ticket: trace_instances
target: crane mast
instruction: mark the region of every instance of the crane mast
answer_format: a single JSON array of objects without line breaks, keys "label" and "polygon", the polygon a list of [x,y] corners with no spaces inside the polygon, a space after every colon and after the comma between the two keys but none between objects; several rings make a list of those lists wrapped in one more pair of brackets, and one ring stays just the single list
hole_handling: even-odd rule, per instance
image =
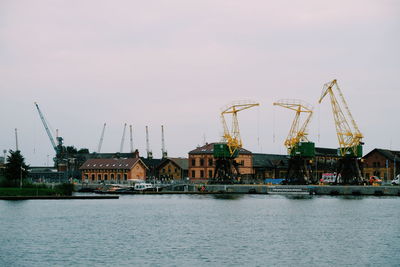
[{"label": "crane mast", "polygon": [[124,124],[123,134],[121,139],[120,150],[119,150],[121,154],[123,151],[123,147],[125,139],[125,136],[127,123]]},{"label": "crane mast", "polygon": [[100,153],[101,151],[102,146],[103,142],[104,136],[106,125],[106,123],[104,123],[100,138],[97,150],[97,153]]},{"label": "crane mast", "polygon": [[[332,109],[337,135],[338,140],[340,148],[339,152],[341,156],[353,156],[362,157],[362,148],[361,148],[363,136],[358,127],[353,117],[342,93],[337,83],[337,79],[330,82],[325,84],[320,98],[318,103],[321,103],[324,97],[329,94],[331,102]],[[348,119],[346,118],[345,114],[342,109],[341,106],[334,93],[333,88],[335,88],[338,93],[343,106],[346,112]]]},{"label": "crane mast", "polygon": [[146,126],[146,147],[147,157],[148,159],[152,159],[153,157],[151,149],[150,151],[149,139],[148,126]]},{"label": "crane mast", "polygon": [[18,132],[16,127],[15,129],[15,137],[16,147],[16,151],[19,151],[18,140]]},{"label": "crane mast", "polygon": [[36,107],[42,122],[42,123],[49,138],[52,146],[56,153],[58,152],[57,147],[57,146],[51,133],[49,129],[46,121],[43,114],[40,109],[36,101],[35,103],[34,103]]},{"label": "crane mast", "polygon": [[133,145],[133,130],[132,125],[129,126],[130,130],[130,152],[132,153],[134,152]]},{"label": "crane mast", "polygon": [[166,158],[167,156],[167,152],[165,146],[164,131],[164,127],[165,126],[161,125],[161,131],[162,147],[162,158]]}]

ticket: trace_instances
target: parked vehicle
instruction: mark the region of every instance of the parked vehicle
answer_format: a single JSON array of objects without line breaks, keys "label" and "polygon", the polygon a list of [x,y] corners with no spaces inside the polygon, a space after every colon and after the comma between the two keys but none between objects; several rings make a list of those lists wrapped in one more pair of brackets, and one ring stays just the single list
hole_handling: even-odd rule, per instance
[{"label": "parked vehicle", "polygon": [[337,174],[335,173],[324,173],[323,172],[322,177],[320,180],[321,183],[326,184],[333,184],[337,182],[338,183],[340,182],[340,173],[338,179],[336,182],[336,178]]},{"label": "parked vehicle", "polygon": [[395,179],[392,180],[391,184],[394,185],[400,185],[400,174],[396,176]]},{"label": "parked vehicle", "polygon": [[154,185],[150,183],[136,183],[134,187],[134,190],[137,191],[142,191],[140,192],[149,191],[158,192],[162,190],[162,188]]},{"label": "parked vehicle", "polygon": [[382,181],[379,177],[375,176],[371,176],[369,180],[369,184],[371,185],[375,183],[376,184],[382,184]]}]

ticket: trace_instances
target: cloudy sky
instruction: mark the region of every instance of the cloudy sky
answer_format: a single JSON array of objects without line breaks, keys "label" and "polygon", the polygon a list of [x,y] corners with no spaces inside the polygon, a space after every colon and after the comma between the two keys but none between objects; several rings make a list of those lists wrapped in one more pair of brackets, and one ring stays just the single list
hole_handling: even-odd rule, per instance
[{"label": "cloudy sky", "polygon": [[[58,129],[66,144],[95,150],[98,144],[103,123],[107,123],[102,152],[115,152],[119,150],[124,122],[134,126],[134,146],[145,156],[145,126],[149,125],[151,149],[157,158],[161,153],[161,124],[165,125],[166,146],[170,156],[187,156],[187,152],[204,143],[220,140],[222,129],[219,114],[221,108],[232,101],[250,99],[260,103],[260,107],[240,112],[239,117],[244,147],[254,152],[285,153],[284,142],[294,114],[289,110],[272,106],[273,101],[283,98],[300,99],[314,105],[314,116],[310,126],[310,139],[323,147],[337,147],[337,140],[329,102],[326,98],[321,105],[317,104],[324,83],[337,79],[357,123],[364,136],[365,153],[376,147],[400,150],[399,98],[400,56],[400,2],[396,0],[342,0],[332,1],[310,0],[252,0],[248,1],[230,0],[152,0],[144,1],[126,0],[108,1],[96,0],[70,1],[52,0],[0,0],[0,149],[15,149],[14,128],[18,128],[20,149],[31,165],[44,165],[54,153],[34,105],[36,100],[53,128]],[[124,151],[130,150],[127,138]]]}]

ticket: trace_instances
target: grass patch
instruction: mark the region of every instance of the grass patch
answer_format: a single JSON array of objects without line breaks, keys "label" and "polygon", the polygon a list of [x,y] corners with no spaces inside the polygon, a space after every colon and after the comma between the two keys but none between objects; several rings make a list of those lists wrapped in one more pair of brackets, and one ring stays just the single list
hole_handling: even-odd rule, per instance
[{"label": "grass patch", "polygon": [[68,196],[72,195],[73,189],[73,185],[71,184],[62,184],[57,186],[53,189],[51,188],[47,188],[43,186],[23,188],[8,187],[4,187],[0,188],[0,196],[53,196],[57,195],[62,196]]}]

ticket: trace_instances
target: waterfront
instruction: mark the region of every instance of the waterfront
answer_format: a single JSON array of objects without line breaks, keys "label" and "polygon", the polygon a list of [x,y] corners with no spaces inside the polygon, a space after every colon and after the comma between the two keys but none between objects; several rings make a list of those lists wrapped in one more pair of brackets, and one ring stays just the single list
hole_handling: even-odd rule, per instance
[{"label": "waterfront", "polygon": [[400,199],[396,197],[324,196],[236,195],[123,195],[117,200],[58,200],[0,201],[0,266],[139,266],[245,266],[318,266],[347,265],[396,266],[400,261]]}]

